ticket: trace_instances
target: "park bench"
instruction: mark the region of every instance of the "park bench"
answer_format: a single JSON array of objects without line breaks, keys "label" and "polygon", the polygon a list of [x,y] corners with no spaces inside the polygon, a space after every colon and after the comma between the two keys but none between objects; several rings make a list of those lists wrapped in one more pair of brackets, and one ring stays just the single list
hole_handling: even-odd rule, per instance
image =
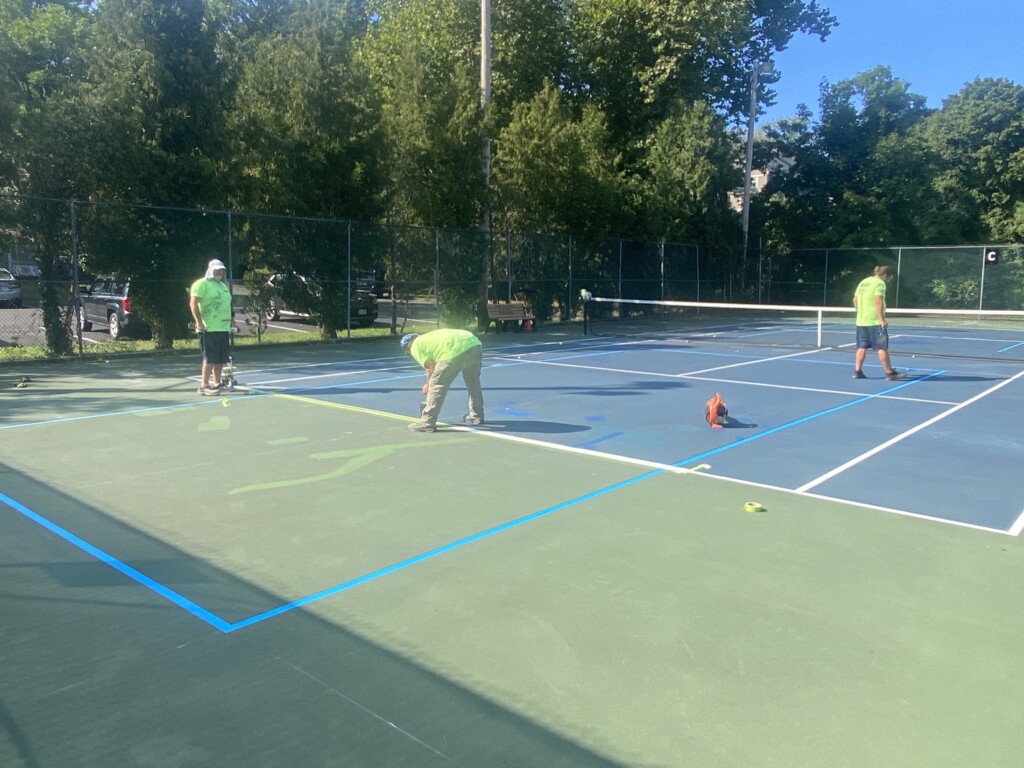
[{"label": "park bench", "polygon": [[528,331],[534,330],[535,317],[523,301],[511,301],[507,302],[487,302],[488,328],[492,321],[497,332],[505,330]]}]

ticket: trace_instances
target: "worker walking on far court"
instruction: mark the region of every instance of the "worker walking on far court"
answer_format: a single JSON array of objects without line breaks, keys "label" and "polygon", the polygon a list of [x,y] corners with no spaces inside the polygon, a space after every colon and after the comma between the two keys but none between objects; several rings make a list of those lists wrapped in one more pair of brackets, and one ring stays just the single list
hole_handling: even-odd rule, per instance
[{"label": "worker walking on far court", "polygon": [[585,288],[580,290],[580,298],[582,303],[583,315],[583,334],[587,336],[588,332],[593,335],[593,294]]},{"label": "worker walking on far court", "polygon": [[900,378],[902,374],[892,367],[888,349],[888,323],[886,317],[886,289],[894,274],[890,266],[876,266],[873,274],[860,282],[854,294],[853,301],[856,312],[856,345],[854,379],[867,378],[862,370],[867,350],[875,349],[885,372],[886,379],[890,381]]},{"label": "worker walking on far court", "polygon": [[435,432],[438,416],[449,388],[460,372],[468,390],[469,413],[462,418],[465,423],[473,425],[484,424],[484,403],[480,380],[482,365],[482,343],[471,331],[456,329],[439,329],[422,334],[408,334],[402,337],[400,344],[401,349],[419,363],[426,371],[427,380],[421,391],[427,396],[420,420],[409,425],[410,430],[418,432]]}]

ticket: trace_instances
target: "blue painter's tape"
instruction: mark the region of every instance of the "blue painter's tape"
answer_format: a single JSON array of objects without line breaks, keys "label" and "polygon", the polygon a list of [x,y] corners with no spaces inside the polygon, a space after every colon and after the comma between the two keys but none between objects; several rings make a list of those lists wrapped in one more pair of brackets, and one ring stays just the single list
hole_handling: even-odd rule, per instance
[{"label": "blue painter's tape", "polygon": [[4,494],[0,493],[0,501],[32,521],[52,532],[93,557],[118,571],[157,594],[187,611],[222,632],[229,632],[232,625],[186,598],[113,557]]}]

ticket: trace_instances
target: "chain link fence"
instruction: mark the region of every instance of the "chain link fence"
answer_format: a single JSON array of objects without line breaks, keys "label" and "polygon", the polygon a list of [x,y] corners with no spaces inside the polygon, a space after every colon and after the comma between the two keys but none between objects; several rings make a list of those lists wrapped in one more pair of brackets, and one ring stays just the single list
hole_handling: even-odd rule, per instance
[{"label": "chain link fence", "polygon": [[[356,333],[399,333],[407,322],[469,326],[477,323],[479,298],[526,301],[540,322],[565,322],[578,317],[580,288],[608,298],[848,306],[856,284],[878,264],[890,264],[898,274],[889,299],[892,307],[1003,309],[1024,309],[1024,249],[1019,245],[969,246],[941,248],[803,249],[780,253],[615,239],[593,242],[575,236],[400,226],[320,218],[4,196],[0,196],[0,287],[0,361],[9,348],[32,348],[41,356],[82,355],[95,348],[115,353],[129,336],[150,339],[150,347],[165,348],[189,338],[188,288],[214,257],[226,263],[233,286],[238,332],[256,343],[275,343],[280,336],[271,321],[280,318],[284,298],[270,284],[273,275],[300,275],[312,295],[289,298],[307,324],[298,331],[310,338],[331,339]],[[364,298],[369,293],[376,302],[375,318],[366,314]]]},{"label": "chain link fence", "polygon": [[848,306],[859,281],[870,274],[876,265],[888,265],[894,269],[896,277],[887,299],[892,308],[1004,310],[1024,310],[1024,246],[1011,244],[980,246],[805,249],[765,257],[763,303],[832,306]]}]

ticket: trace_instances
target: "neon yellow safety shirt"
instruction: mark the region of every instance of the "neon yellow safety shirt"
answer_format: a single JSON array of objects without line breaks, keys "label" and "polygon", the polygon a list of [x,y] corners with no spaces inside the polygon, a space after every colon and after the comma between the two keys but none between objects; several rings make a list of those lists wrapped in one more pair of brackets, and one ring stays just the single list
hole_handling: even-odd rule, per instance
[{"label": "neon yellow safety shirt", "polygon": [[860,282],[855,292],[856,306],[856,326],[878,326],[882,323],[875,307],[875,296],[882,296],[883,311],[886,307],[885,299],[886,295],[886,281],[871,275]]},{"label": "neon yellow safety shirt", "polygon": [[474,347],[482,346],[480,340],[470,331],[459,329],[438,329],[421,335],[414,339],[410,348],[410,355],[422,366],[428,359],[437,363],[450,360]]},{"label": "neon yellow safety shirt", "polygon": [[199,302],[200,315],[207,330],[213,332],[229,332],[231,325],[231,294],[228,285],[221,281],[211,279],[201,278],[191,285],[190,296],[198,298]]}]

